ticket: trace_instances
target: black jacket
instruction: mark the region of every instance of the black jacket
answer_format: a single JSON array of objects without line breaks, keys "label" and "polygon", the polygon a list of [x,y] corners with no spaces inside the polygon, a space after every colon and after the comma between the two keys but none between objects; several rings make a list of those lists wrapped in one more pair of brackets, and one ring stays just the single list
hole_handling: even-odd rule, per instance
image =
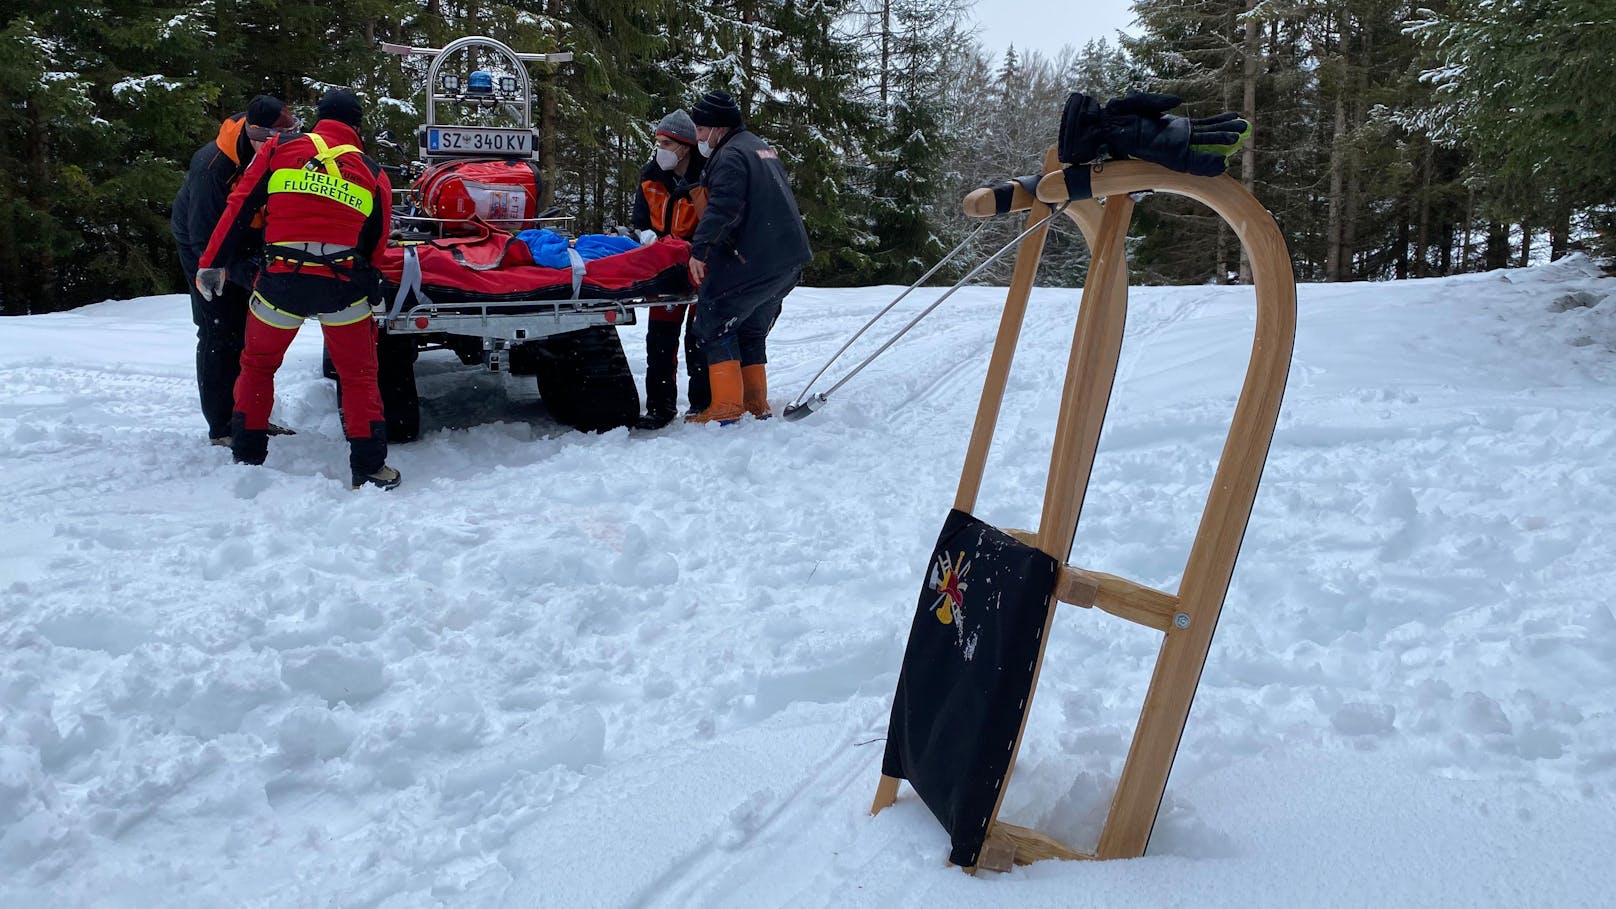
[{"label": "black jacket", "polygon": [[[671,204],[689,196],[692,188],[700,183],[705,165],[705,159],[693,149],[689,153],[689,164],[683,177],[662,169],[656,162],[654,155],[641,171],[630,218],[630,224],[636,230],[646,230],[654,227],[643,186],[646,181],[654,181],[663,185],[668,191]],[[671,212],[664,212],[663,225],[672,223]]]},{"label": "black jacket", "polygon": [[708,202],[692,241],[692,257],[704,261],[709,272],[701,290],[704,296],[715,295],[785,273],[812,260],[806,229],[776,152],[743,126],[727,134],[707,163],[702,182],[709,190]]},{"label": "black jacket", "polygon": [[[191,159],[187,174],[173,203],[170,227],[177,246],[182,266],[189,273],[194,273],[218,221],[225,210],[229,193],[254,156],[252,146],[244,133],[245,115],[239,114],[223,122],[217,139],[198,149]],[[252,286],[255,264],[244,259],[229,266],[227,274],[232,282],[245,286]]]}]

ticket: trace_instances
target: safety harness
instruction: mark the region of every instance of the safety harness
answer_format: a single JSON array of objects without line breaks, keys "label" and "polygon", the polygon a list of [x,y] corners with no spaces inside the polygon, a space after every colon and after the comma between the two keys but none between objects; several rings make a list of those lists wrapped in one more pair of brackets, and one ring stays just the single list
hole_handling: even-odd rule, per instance
[{"label": "safety harness", "polygon": [[[332,147],[316,132],[305,135],[314,144],[316,152],[301,168],[281,168],[271,174],[268,189],[269,194],[294,193],[316,196],[343,204],[369,219],[374,209],[374,192],[345,179],[338,165],[338,159],[345,154],[363,155],[361,149],[351,143]],[[323,268],[334,278],[350,283],[374,282],[375,276],[367,259],[354,247],[325,243],[296,241],[275,241],[267,245],[266,256],[269,261],[289,266],[290,273],[299,274],[306,267]],[[251,304],[252,311],[265,322],[275,327],[290,328],[302,322],[302,317],[279,309],[255,291]],[[370,298],[368,294],[339,312],[319,315],[321,323],[337,326],[370,317]]]}]

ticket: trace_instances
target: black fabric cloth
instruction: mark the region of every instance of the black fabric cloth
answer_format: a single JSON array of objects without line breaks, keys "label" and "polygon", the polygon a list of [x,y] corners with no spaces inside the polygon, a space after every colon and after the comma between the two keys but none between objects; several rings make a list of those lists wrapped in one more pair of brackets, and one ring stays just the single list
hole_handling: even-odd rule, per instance
[{"label": "black fabric cloth", "polygon": [[[689,163],[685,175],[681,177],[658,166],[654,157],[641,169],[637,187],[648,181],[660,182],[669,192],[668,211],[664,213],[663,225],[673,224],[672,208],[681,199],[688,198],[692,189],[701,183],[707,161],[693,149],[688,154]],[[630,224],[635,230],[647,230],[653,227],[649,208],[643,188],[637,188],[631,211]]]},{"label": "black fabric cloth", "polygon": [[348,125],[356,131],[360,129],[362,121],[362,108],[358,97],[350,90],[335,88],[329,90],[320,98],[317,108],[318,119],[333,119]]},{"label": "black fabric cloth", "polygon": [[[229,139],[236,157],[232,157],[214,140],[199,148],[191,158],[186,175],[172,205],[170,225],[182,266],[187,272],[186,285],[193,285],[198,263],[225,208],[231,190],[253,156],[253,149],[238,125]],[[229,281],[244,287],[251,287],[257,266],[255,252],[261,244],[261,231],[249,231],[244,240],[244,255],[226,268]]]},{"label": "black fabric cloth", "polygon": [[189,291],[193,321],[197,328],[196,371],[201,409],[210,439],[231,435],[231,415],[234,409],[234,386],[240,371],[240,356],[244,345],[250,290],[236,283],[227,283],[222,292],[211,301],[204,300],[194,284],[194,262],[185,277]]},{"label": "black fabric cloth", "polygon": [[727,92],[717,90],[706,93],[690,110],[690,118],[697,127],[740,127],[743,121],[740,109],[732,97]]},{"label": "black fabric cloth", "polygon": [[757,136],[743,128],[725,135],[705,167],[702,183],[708,190],[708,202],[692,240],[692,258],[704,261],[708,272],[698,295],[703,300],[770,277],[782,275],[811,261],[812,254],[802,217],[776,152]]},{"label": "black fabric cloth", "polygon": [[974,868],[1009,765],[1030,693],[1059,567],[1055,559],[962,511],[950,510],[932,554],[916,608],[894,698],[883,764],[884,775],[907,780],[950,834],[951,863]]},{"label": "black fabric cloth", "polygon": [[781,313],[784,298],[801,280],[801,268],[794,268],[782,274],[766,276],[760,280],[734,288],[721,295],[701,298],[697,307],[693,328],[697,346],[708,363],[739,360],[743,366],[767,363],[766,338]]}]

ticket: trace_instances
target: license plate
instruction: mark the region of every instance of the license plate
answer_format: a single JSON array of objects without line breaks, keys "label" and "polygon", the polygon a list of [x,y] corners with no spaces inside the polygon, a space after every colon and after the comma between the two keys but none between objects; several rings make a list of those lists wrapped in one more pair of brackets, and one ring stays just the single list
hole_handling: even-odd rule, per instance
[{"label": "license plate", "polygon": [[431,154],[518,156],[531,157],[534,136],[530,130],[480,127],[429,127],[426,131],[426,153]]}]

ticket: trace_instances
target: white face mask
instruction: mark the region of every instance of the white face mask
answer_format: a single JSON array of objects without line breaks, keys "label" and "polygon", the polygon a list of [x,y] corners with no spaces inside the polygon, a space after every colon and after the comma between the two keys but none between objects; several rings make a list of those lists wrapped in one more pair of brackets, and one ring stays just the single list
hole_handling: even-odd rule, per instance
[{"label": "white face mask", "polygon": [[710,144],[704,140],[698,142],[697,148],[700,154],[704,157],[710,157],[712,150]]},{"label": "white face mask", "polygon": [[674,151],[669,149],[657,148],[655,154],[655,159],[658,166],[665,171],[672,171],[677,165],[679,161],[679,155]]}]

